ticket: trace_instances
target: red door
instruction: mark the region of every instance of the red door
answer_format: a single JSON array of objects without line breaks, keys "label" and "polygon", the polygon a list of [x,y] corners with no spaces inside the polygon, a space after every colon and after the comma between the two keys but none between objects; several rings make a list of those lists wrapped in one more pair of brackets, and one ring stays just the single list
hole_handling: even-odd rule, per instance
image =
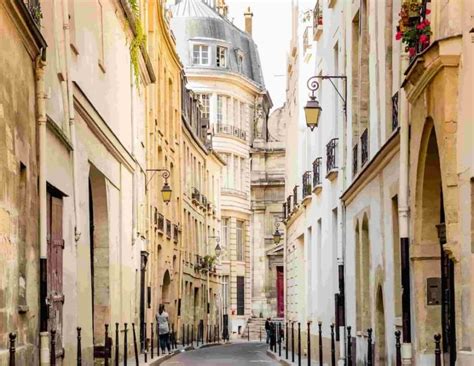
[{"label": "red door", "polygon": [[47,289],[48,293],[47,300],[49,306],[48,331],[56,330],[56,356],[62,355],[62,329],[63,307],[64,298],[63,291],[63,251],[64,245],[62,227],[62,219],[63,203],[61,198],[48,194],[48,221],[47,225],[48,229],[47,268]]},{"label": "red door", "polygon": [[283,267],[278,265],[277,270],[277,281],[276,285],[277,289],[277,316],[281,318],[284,317],[284,276]]}]

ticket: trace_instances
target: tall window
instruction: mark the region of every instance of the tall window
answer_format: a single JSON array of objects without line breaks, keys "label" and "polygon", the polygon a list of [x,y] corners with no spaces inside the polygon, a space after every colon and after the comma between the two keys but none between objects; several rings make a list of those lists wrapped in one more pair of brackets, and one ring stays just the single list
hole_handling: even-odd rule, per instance
[{"label": "tall window", "polygon": [[243,234],[244,222],[242,221],[237,221],[236,230],[236,242],[237,260],[239,261],[243,261],[244,259],[244,232]]},{"label": "tall window", "polygon": [[228,248],[229,228],[229,218],[222,218],[222,247],[224,255],[223,257],[224,259],[228,259],[227,255],[228,253]]},{"label": "tall window", "polygon": [[242,55],[238,55],[237,58],[237,64],[238,72],[242,73],[243,71],[243,57]]},{"label": "tall window", "polygon": [[217,123],[223,123],[223,106],[225,102],[225,97],[221,95],[218,95],[217,98]]},{"label": "tall window", "polygon": [[239,112],[240,114],[239,101],[236,99],[234,99],[233,110],[233,115],[234,113],[233,120],[233,125],[236,127],[240,127]]},{"label": "tall window", "polygon": [[201,113],[202,118],[206,119],[210,119],[209,118],[209,94],[198,94],[198,98],[202,106]]},{"label": "tall window", "polygon": [[227,66],[227,48],[221,46],[217,46],[216,59],[216,63],[217,67],[224,68],[228,67]]},{"label": "tall window", "polygon": [[102,3],[98,0],[99,14],[99,20],[98,18],[99,24],[99,65],[104,72],[105,69],[105,62],[104,41],[104,24],[103,11],[103,7]]},{"label": "tall window", "polygon": [[232,187],[239,190],[241,189],[240,183],[241,175],[240,163],[240,159],[238,156],[234,156],[234,181]]},{"label": "tall window", "polygon": [[237,276],[237,315],[244,315],[245,313],[245,278],[242,276]]},{"label": "tall window", "polygon": [[196,65],[208,65],[209,63],[209,46],[205,45],[193,45],[193,64]]},{"label": "tall window", "polygon": [[222,287],[223,307],[225,314],[228,310],[229,302],[229,288],[228,290],[229,284],[229,276],[223,276],[222,280]]}]

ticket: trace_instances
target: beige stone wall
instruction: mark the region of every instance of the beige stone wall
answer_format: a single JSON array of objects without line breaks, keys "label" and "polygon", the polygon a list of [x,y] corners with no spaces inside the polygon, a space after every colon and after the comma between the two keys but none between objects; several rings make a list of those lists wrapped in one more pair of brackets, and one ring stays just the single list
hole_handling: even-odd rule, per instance
[{"label": "beige stone wall", "polygon": [[[37,213],[39,209],[38,191],[37,136],[36,121],[35,78],[34,62],[38,52],[37,48],[31,55],[27,50],[38,47],[29,39],[29,31],[19,27],[20,11],[7,0],[0,5],[0,94],[0,285],[0,349],[8,349],[8,335],[11,331],[17,334],[17,364],[38,364],[38,356],[36,346],[38,342],[39,290],[39,245]],[[6,365],[8,360],[8,352],[0,352],[0,364]]]}]

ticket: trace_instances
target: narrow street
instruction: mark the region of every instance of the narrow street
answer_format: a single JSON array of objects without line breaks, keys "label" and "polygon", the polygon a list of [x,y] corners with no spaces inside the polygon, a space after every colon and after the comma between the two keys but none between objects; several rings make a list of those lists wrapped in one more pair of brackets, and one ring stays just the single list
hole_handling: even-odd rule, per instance
[{"label": "narrow street", "polygon": [[209,347],[189,352],[183,353],[163,363],[163,365],[170,366],[190,366],[197,365],[215,366],[266,365],[278,365],[278,362],[266,355],[267,345],[263,343],[236,343],[219,346]]}]

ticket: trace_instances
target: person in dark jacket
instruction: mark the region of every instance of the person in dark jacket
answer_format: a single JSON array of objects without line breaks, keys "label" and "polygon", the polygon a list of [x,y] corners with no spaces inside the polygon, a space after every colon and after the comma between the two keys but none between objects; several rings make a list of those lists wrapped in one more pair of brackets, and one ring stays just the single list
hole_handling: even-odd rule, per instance
[{"label": "person in dark jacket", "polygon": [[266,343],[269,344],[271,339],[271,329],[270,318],[267,318],[265,322],[266,339]]}]

